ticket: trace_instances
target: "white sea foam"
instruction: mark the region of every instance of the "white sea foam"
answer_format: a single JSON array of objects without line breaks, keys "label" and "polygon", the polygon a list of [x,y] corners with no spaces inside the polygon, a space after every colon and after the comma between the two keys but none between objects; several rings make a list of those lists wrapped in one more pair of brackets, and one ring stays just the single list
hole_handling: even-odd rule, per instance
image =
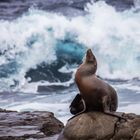
[{"label": "white sea foam", "polygon": [[69,111],[69,103],[55,102],[54,101],[51,103],[43,103],[36,101],[31,101],[33,102],[24,101],[26,102],[18,103],[19,102],[11,104],[4,107],[5,108],[9,110],[24,111],[49,111],[54,113],[54,115],[62,121],[64,122],[62,123],[66,123],[66,121],[72,116]]},{"label": "white sea foam", "polygon": [[118,111],[122,112],[131,113],[129,112],[133,113],[140,114],[140,108],[139,110],[140,104],[129,104],[128,106],[120,107]]},{"label": "white sea foam", "polygon": [[[9,78],[1,79],[0,83],[4,83],[6,90],[10,84],[11,85],[14,78],[20,82],[18,89],[22,88],[26,84],[27,80],[24,79],[25,73],[31,68],[36,68],[41,62],[50,63],[54,62],[57,58],[55,52],[56,43],[58,39],[63,40],[68,33],[71,39],[71,40],[75,41],[93,49],[95,55],[96,55],[98,63],[98,75],[104,78],[111,78],[130,79],[134,77],[140,77],[140,73],[139,69],[140,65],[140,25],[139,27],[140,19],[140,12],[135,12],[135,9],[127,10],[123,12],[117,12],[113,7],[106,4],[102,1],[87,5],[86,9],[89,14],[84,16],[80,16],[69,19],[61,15],[59,15],[42,11],[36,9],[32,9],[27,13],[21,17],[13,21],[5,21],[1,20],[0,23],[1,38],[0,39],[0,50],[5,54],[0,56],[0,65],[6,64],[11,60],[16,61],[17,67],[17,71],[13,75],[8,77]],[[59,70],[64,71],[64,68]]]}]

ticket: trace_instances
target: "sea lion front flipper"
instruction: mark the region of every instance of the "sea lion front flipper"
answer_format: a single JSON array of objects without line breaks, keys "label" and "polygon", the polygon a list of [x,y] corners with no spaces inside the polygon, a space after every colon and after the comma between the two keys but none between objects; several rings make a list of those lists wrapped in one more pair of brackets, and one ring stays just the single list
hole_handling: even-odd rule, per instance
[{"label": "sea lion front flipper", "polygon": [[71,103],[70,108],[69,106],[71,114],[75,115],[86,110],[86,108],[85,103],[80,94],[77,94]]},{"label": "sea lion front flipper", "polygon": [[73,101],[72,102],[70,106],[70,111],[74,116],[69,119],[68,121],[77,116],[81,114],[86,111],[86,106],[85,102],[82,98],[80,94],[77,94]]},{"label": "sea lion front flipper", "polygon": [[68,121],[81,114],[85,112],[86,110],[86,105],[84,100],[82,98],[81,100],[82,102],[84,107],[82,111],[76,114],[68,120]]}]

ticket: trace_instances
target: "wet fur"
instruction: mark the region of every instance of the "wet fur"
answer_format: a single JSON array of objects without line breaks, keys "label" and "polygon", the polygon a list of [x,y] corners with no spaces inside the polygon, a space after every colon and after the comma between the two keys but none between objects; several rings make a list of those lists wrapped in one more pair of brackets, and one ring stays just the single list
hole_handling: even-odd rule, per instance
[{"label": "wet fur", "polygon": [[[84,61],[79,67],[76,72],[75,77],[75,81],[79,89],[80,93],[79,100],[74,99],[70,107],[70,112],[76,116],[84,112],[95,111],[99,111],[109,115],[118,117],[119,118],[124,118],[114,113],[117,109],[118,105],[118,99],[117,94],[114,88],[104,81],[96,76],[97,64],[97,63],[96,59],[91,50],[90,48],[88,51],[87,49],[86,57]],[[73,111],[71,110],[75,110],[75,112]],[[78,111],[79,110],[81,111]]]}]

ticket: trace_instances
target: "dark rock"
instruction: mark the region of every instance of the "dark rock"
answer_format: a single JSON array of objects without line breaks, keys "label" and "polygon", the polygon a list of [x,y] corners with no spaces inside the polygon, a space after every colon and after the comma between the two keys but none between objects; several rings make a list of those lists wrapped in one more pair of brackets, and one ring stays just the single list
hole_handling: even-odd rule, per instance
[{"label": "dark rock", "polygon": [[39,85],[37,91],[38,92],[47,92],[45,91],[50,92],[52,92],[58,90],[56,91],[60,90],[64,90],[68,88],[66,87],[65,87],[62,85],[57,85],[59,86],[55,85],[49,86],[43,85]]},{"label": "dark rock", "polygon": [[[117,122],[117,118],[103,114],[104,113],[89,112],[88,113],[84,113],[80,115],[75,117],[69,121],[68,122],[63,132],[63,136],[64,135],[66,139],[71,140],[87,140],[91,138],[92,139],[105,139],[105,138],[109,140],[114,134],[115,123]],[[108,126],[109,124],[109,128]]]},{"label": "dark rock", "polygon": [[68,122],[59,137],[58,140],[131,140],[140,140],[140,116],[133,114],[124,114],[123,117],[127,118],[127,121],[123,120],[125,119],[120,119],[116,117],[104,114],[105,113],[97,112],[87,112],[89,113],[84,113],[73,118],[69,121]]},{"label": "dark rock", "polygon": [[10,112],[18,112],[16,111],[8,110],[0,108],[0,113],[3,112],[7,113]]},{"label": "dark rock", "polygon": [[37,89],[37,92],[49,92],[60,91],[67,90],[69,88],[75,88],[75,86],[76,85],[72,84],[68,86],[60,85],[49,85],[51,86],[47,85],[39,85]]},{"label": "dark rock", "polygon": [[135,133],[133,139],[131,140],[140,140],[140,127]]},{"label": "dark rock", "polygon": [[49,118],[42,126],[42,128],[40,130],[47,136],[54,135],[60,133],[62,129],[64,126],[61,122],[57,122],[59,121],[55,118]]},{"label": "dark rock", "polygon": [[58,120],[55,118],[53,113],[45,111],[24,112],[9,111],[1,109],[0,110],[0,140],[16,140],[35,139],[45,140],[48,136],[52,136],[57,134],[60,133],[63,128],[63,124]]},{"label": "dark rock", "polygon": [[133,114],[133,120],[132,118],[132,114],[125,114],[125,116],[126,116],[131,119],[127,119],[127,122],[122,123],[120,122],[118,122],[118,124],[116,128],[115,133],[113,140],[117,140],[121,139],[126,140],[132,139],[134,135],[138,136],[136,135],[138,134],[134,134],[140,127],[140,117]]}]

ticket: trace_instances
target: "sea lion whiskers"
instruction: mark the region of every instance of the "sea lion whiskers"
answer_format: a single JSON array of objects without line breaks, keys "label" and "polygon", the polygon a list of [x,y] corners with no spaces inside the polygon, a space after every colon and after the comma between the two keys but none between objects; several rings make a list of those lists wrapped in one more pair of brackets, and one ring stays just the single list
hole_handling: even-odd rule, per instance
[{"label": "sea lion whiskers", "polygon": [[96,62],[97,63],[96,59],[91,50],[92,49],[88,49],[86,55],[86,62],[94,62],[95,63]]},{"label": "sea lion whiskers", "polygon": [[88,65],[92,65],[90,67],[92,66],[93,67],[92,72],[95,73],[96,73],[97,69],[97,62],[96,58],[92,52],[92,50],[90,49],[88,49],[86,55],[85,63]]},{"label": "sea lion whiskers", "polygon": [[95,74],[97,70],[97,62],[96,58],[92,52],[91,49],[88,49],[85,56],[83,60],[83,62],[79,67],[77,71],[80,71],[78,72],[82,74],[80,75],[84,75],[82,76],[87,75],[85,76]]}]

